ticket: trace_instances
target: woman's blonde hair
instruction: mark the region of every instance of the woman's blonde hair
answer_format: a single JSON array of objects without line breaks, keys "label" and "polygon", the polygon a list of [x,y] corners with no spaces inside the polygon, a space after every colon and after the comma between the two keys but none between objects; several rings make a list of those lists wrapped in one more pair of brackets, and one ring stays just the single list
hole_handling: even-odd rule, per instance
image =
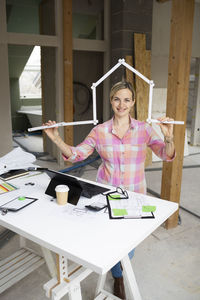
[{"label": "woman's blonde hair", "polygon": [[135,97],[135,93],[133,87],[131,83],[126,81],[121,81],[112,86],[111,90],[110,91],[110,101],[111,101],[113,97],[116,93],[117,92],[122,89],[129,89],[131,91],[132,95],[132,99],[133,101]]}]

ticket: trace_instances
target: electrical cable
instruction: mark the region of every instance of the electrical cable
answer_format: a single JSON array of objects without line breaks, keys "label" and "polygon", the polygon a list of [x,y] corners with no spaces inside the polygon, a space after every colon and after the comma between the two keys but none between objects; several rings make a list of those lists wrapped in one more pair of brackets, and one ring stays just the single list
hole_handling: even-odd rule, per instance
[{"label": "electrical cable", "polygon": [[70,167],[60,170],[60,172],[66,173],[75,169],[86,166],[86,165],[90,164],[95,161],[99,159],[100,157],[99,155],[95,157],[96,158],[91,159],[79,164],[73,165],[75,166]]},{"label": "electrical cable", "polygon": [[[162,167],[157,167],[159,168],[147,168],[146,167],[145,172],[158,171],[162,171]],[[182,167],[184,168],[182,169],[195,168],[199,168],[200,166],[200,165],[187,165]]]}]

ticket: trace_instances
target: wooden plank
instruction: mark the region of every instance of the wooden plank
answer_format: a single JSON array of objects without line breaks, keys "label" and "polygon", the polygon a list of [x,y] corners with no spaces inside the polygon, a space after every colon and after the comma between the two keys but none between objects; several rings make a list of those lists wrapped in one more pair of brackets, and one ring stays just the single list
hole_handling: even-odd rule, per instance
[{"label": "wooden plank", "polygon": [[[72,122],[73,120],[73,58],[72,49],[73,45],[72,40],[72,0],[63,0],[63,47],[64,69],[64,121],[67,122]],[[71,126],[67,126],[65,127],[64,128],[64,139],[67,144],[73,145],[73,127]]]},{"label": "wooden plank", "polygon": [[0,293],[1,293],[19,281],[35,270],[43,264],[44,264],[44,259],[40,258],[39,260],[34,260],[36,261],[32,264],[27,265],[23,266],[26,268],[20,270],[22,271],[18,274],[14,274],[16,275],[8,281],[0,287]]},{"label": "wooden plank", "polygon": [[32,257],[36,256],[35,254],[31,254],[31,253],[27,251],[21,255],[18,255],[9,260],[6,264],[2,265],[0,269],[0,279],[7,274],[7,272],[13,268],[16,268],[19,263],[23,260],[28,259],[28,260],[32,259]]},{"label": "wooden plank", "polygon": [[[151,65],[150,67],[151,59],[151,54],[149,50],[146,50],[146,38],[145,34],[134,34],[134,42],[135,64],[135,69],[142,73],[145,76],[150,79],[151,77]],[[139,77],[137,76],[135,77],[136,95],[136,118],[141,121],[146,121],[148,114],[149,92],[149,85],[143,80]],[[147,149],[145,165],[146,167],[152,163],[152,153],[151,149]]]},{"label": "wooden plank", "polygon": [[9,264],[8,267],[6,267],[0,275],[0,282],[1,284],[9,280],[8,279],[8,278],[13,277],[19,273],[21,272],[21,268],[23,268],[25,264],[29,263],[31,265],[34,260],[34,262],[40,259],[42,258],[37,256],[37,255],[29,253],[26,257],[20,259],[15,261],[13,264]]},{"label": "wooden plank", "polygon": [[[135,91],[135,85],[134,76],[133,72],[126,68],[126,80],[131,83],[134,88]],[[125,60],[126,62],[127,63],[133,67],[133,57],[131,56],[126,56]],[[134,105],[134,106],[131,110],[130,114],[132,118],[136,118],[136,105]]]},{"label": "wooden plank", "polygon": [[0,293],[2,292],[23,278],[29,274],[40,266],[45,262],[43,258],[27,250],[23,249],[21,249],[9,257],[5,259],[1,262],[0,273]]},{"label": "wooden plank", "polygon": [[15,258],[25,253],[26,251],[25,249],[21,249],[19,250],[10,256],[0,261],[0,269],[1,271],[1,267],[2,267],[6,264],[8,263]]},{"label": "wooden plank", "polygon": [[[193,17],[194,17],[194,0],[172,0],[171,26],[170,51],[169,55],[168,76],[167,107],[166,114],[176,120],[184,120],[186,125],[188,99],[190,66],[192,43]],[[161,198],[180,203],[180,198],[182,175],[183,160],[184,152],[185,126],[177,126],[174,127],[174,138],[177,157],[172,163],[168,163],[164,162],[163,167],[162,177]],[[179,211],[177,211],[174,215],[169,218],[166,223],[166,228],[172,228],[177,226]]]}]

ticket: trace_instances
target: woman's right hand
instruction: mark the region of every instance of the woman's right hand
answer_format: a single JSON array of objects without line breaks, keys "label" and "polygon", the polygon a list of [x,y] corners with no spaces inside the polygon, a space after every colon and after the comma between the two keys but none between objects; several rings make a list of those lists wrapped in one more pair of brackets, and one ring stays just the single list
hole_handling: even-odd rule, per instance
[{"label": "woman's right hand", "polygon": [[[56,137],[59,137],[58,127],[52,127],[54,128],[50,128],[44,129],[44,131],[51,140],[54,141],[58,138]],[[49,120],[49,121],[43,124],[43,126],[50,126],[56,124],[56,122],[54,121]]]}]

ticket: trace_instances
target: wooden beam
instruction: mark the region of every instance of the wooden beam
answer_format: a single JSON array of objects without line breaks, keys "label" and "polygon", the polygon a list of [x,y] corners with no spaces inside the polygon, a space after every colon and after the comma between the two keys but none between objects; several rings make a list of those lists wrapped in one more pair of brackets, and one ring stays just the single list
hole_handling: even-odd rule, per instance
[{"label": "wooden beam", "polygon": [[[64,121],[67,122],[72,122],[73,120],[73,58],[72,49],[73,45],[72,40],[72,0],[63,0],[63,48],[64,70]],[[67,144],[73,145],[73,127],[71,126],[67,126],[65,127],[64,128],[64,139]]]},{"label": "wooden beam", "polygon": [[[190,65],[192,42],[193,19],[194,13],[194,0],[172,0],[171,27],[171,33],[168,72],[168,80],[167,103],[166,115],[178,120],[183,120],[186,124],[188,100]],[[171,163],[163,163],[161,198],[164,199],[179,203],[180,199],[182,171],[184,151],[185,129],[185,125],[181,126],[175,125],[174,130],[174,137],[176,152],[177,154],[175,160]],[[169,218],[166,223],[166,228],[172,228],[177,226],[178,222],[178,216],[179,212],[177,211],[174,215]]]},{"label": "wooden beam", "polygon": [[[146,50],[146,38],[145,34],[136,34],[135,32],[134,37],[134,43],[135,65],[135,69],[137,70],[145,76],[150,79],[151,77],[151,52],[148,50]],[[149,85],[143,80],[138,76],[135,76],[136,98],[136,116],[138,120],[142,121],[146,121],[148,115],[149,93]],[[152,163],[152,152],[150,148],[147,149],[145,165],[146,167]]]}]

